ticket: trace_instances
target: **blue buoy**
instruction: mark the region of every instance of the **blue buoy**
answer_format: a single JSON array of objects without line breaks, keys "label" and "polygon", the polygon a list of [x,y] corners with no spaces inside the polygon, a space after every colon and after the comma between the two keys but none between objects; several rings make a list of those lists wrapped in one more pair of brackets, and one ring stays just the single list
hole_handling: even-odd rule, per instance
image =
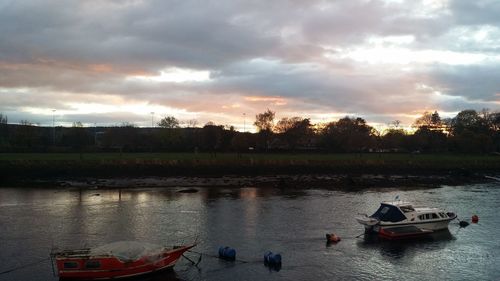
[{"label": "blue buoy", "polygon": [[225,246],[226,247],[221,246],[219,249],[219,258],[223,259],[228,260],[234,261],[236,258],[236,250],[232,248]]},{"label": "blue buoy", "polygon": [[264,254],[264,264],[266,265],[273,266],[277,266],[281,265],[282,261],[281,255],[279,254],[273,254],[273,253],[269,251]]}]

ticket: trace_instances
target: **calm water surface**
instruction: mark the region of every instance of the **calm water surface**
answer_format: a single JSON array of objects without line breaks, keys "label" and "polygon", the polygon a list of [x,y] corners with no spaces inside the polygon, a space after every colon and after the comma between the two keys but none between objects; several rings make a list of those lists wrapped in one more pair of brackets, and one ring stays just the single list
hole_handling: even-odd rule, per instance
[{"label": "calm water surface", "polygon": [[[173,272],[149,278],[153,280],[409,280],[500,280],[500,184],[481,184],[430,189],[372,189],[355,192],[323,189],[285,190],[266,188],[200,188],[198,193],[179,193],[177,189],[141,189],[117,190],[31,189],[0,188],[0,272],[46,258],[53,247],[66,248],[93,246],[120,240],[136,240],[168,245],[193,242],[198,235],[200,242],[195,251],[216,255],[219,246],[231,246],[237,250],[237,258],[248,263],[226,262],[204,255],[198,268],[189,265],[187,260],[181,259]],[[448,231],[441,232],[423,240],[407,242],[385,242],[355,237],[364,231],[354,218],[357,213],[371,213],[377,209],[380,201],[393,199],[397,194],[402,199],[421,204],[440,207],[457,212],[460,218],[470,220],[471,214],[479,214],[480,222],[461,229],[456,222],[451,223]],[[46,260],[33,266],[0,275],[0,280],[57,280],[52,274],[50,261]],[[280,271],[269,270],[262,264],[262,256],[267,250],[282,253],[283,265]],[[325,244],[325,234],[334,232],[343,238],[339,244],[331,245]],[[197,255],[190,253],[189,258],[198,259]]]}]

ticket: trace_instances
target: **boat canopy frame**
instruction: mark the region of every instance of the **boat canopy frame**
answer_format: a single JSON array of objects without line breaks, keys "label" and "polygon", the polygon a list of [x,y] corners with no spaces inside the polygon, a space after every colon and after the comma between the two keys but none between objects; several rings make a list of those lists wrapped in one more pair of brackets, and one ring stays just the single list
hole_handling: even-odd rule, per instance
[{"label": "boat canopy frame", "polygon": [[381,203],[381,205],[377,211],[373,214],[370,217],[374,218],[380,221],[389,222],[399,222],[404,220],[407,219],[407,218],[401,210],[396,206],[384,203]]}]

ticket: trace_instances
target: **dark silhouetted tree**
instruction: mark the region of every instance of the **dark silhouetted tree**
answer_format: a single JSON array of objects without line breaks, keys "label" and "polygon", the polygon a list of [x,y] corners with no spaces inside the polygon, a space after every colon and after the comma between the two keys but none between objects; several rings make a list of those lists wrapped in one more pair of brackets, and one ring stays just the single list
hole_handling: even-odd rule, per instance
[{"label": "dark silhouetted tree", "polygon": [[231,146],[232,150],[238,153],[238,157],[241,153],[248,151],[250,145],[249,142],[249,136],[248,138],[249,133],[238,133],[233,136],[233,137],[231,141]]},{"label": "dark silhouetted tree", "polygon": [[223,129],[224,131],[223,126],[211,125],[210,122],[201,129],[201,147],[204,151],[208,151],[213,153],[216,157],[216,153],[218,149],[220,149],[222,141]]},{"label": "dark silhouetted tree", "polygon": [[430,152],[441,152],[447,150],[447,137],[445,132],[446,126],[445,122],[442,121],[439,114],[436,110],[434,113],[426,112],[414,122],[413,127],[416,127],[417,129],[411,138],[412,140],[412,145],[411,149],[416,150]]},{"label": "dark silhouetted tree", "polygon": [[500,152],[500,112],[493,112],[488,115],[488,121],[487,119],[488,124],[491,129],[492,138],[493,144],[493,150],[497,152]]},{"label": "dark silhouetted tree", "polygon": [[408,148],[408,137],[404,130],[403,129],[393,128],[389,128],[385,133],[385,134],[380,137],[381,145],[382,148],[394,151],[400,151],[407,150]]},{"label": "dark silhouetted tree", "polygon": [[375,131],[371,126],[367,125],[365,120],[361,118],[354,118],[346,117],[334,122],[329,123],[322,131],[322,142],[325,147],[326,148],[331,151],[344,152],[357,152],[369,150],[369,149],[374,147],[375,142],[374,135]]},{"label": "dark silhouetted tree", "polygon": [[457,114],[457,116],[452,119],[450,129],[452,136],[450,141],[452,150],[460,152],[487,152],[495,150],[494,133],[487,120],[484,118],[474,110],[463,110]]},{"label": "dark silhouetted tree", "polygon": [[28,151],[32,149],[36,144],[36,136],[35,129],[33,125],[30,121],[26,120],[21,120],[20,125],[16,127],[14,141],[15,146],[19,147],[20,149],[24,151]]},{"label": "dark silhouetted tree", "polygon": [[104,135],[103,142],[105,147],[117,149],[121,152],[126,151],[137,151],[138,145],[140,138],[139,133],[138,135],[139,130],[134,124],[128,123],[122,123],[120,126],[107,128],[107,129]]},{"label": "dark silhouetted tree", "polygon": [[8,120],[7,116],[0,113],[0,151],[4,151],[8,149],[9,147],[8,132],[8,127],[7,122],[8,124]]},{"label": "dark silhouetted tree", "polygon": [[466,130],[471,131],[475,133],[487,133],[489,129],[488,126],[487,121],[482,118],[475,110],[464,110],[459,112],[456,117],[452,119],[451,124],[451,133],[454,135],[458,135]]},{"label": "dark silhouetted tree", "polygon": [[84,158],[83,157],[83,151],[85,147],[89,145],[92,141],[92,137],[90,133],[84,128],[81,122],[74,122],[72,126],[64,136],[62,142],[65,144],[70,146],[76,151],[80,154],[80,159]]},{"label": "dark silhouetted tree", "polygon": [[175,117],[171,116],[168,116],[163,118],[156,124],[160,127],[165,128],[179,128],[179,122]]},{"label": "dark silhouetted tree", "polygon": [[283,118],[279,120],[275,127],[275,130],[288,146],[288,148],[294,150],[299,143],[304,143],[311,139],[311,137],[313,134],[312,126],[309,119],[305,119],[301,117],[293,117],[291,118]]},{"label": "dark silhouetted tree", "polygon": [[426,126],[422,126],[412,135],[413,142],[413,146],[414,144],[413,150],[417,150],[427,152],[443,152],[447,150],[447,135],[440,130],[434,130]]},{"label": "dark silhouetted tree", "polygon": [[439,114],[436,110],[434,113],[426,112],[414,122],[413,127],[415,127],[419,129],[423,129],[424,128],[430,130],[443,130],[443,123]]},{"label": "dark silhouetted tree", "polygon": [[275,112],[274,112],[269,109],[263,113],[260,113],[256,115],[256,120],[254,124],[258,129],[259,133],[261,131],[272,131],[274,124]]},{"label": "dark silhouetted tree", "polygon": [[6,115],[3,115],[1,112],[0,114],[0,124],[6,124],[8,123],[8,119]]},{"label": "dark silhouetted tree", "polygon": [[256,120],[254,123],[258,130],[259,136],[259,147],[265,149],[263,150],[267,150],[269,146],[269,142],[271,135],[272,137],[273,132],[275,113],[269,109],[263,113],[257,114],[256,116]]}]

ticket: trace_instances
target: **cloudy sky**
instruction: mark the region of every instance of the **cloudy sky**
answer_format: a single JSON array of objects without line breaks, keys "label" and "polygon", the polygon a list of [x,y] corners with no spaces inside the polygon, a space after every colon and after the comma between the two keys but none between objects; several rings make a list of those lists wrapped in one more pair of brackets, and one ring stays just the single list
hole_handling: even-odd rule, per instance
[{"label": "cloudy sky", "polygon": [[500,0],[347,0],[343,1],[261,0],[186,0],[34,1],[0,0],[0,112],[7,115],[11,124],[26,120],[43,125],[52,125],[53,116],[57,125],[67,125],[77,121],[90,125],[112,125],[128,122],[141,126],[151,126],[151,117],[156,121],[169,114],[181,120],[196,120],[200,126],[209,121],[250,129],[256,114],[269,109],[277,112],[277,118],[299,116],[311,118],[315,122],[327,122],[346,116],[361,116],[371,123],[381,125],[397,119],[408,125],[425,111],[439,111],[442,116],[452,116],[464,109],[500,110]]}]

